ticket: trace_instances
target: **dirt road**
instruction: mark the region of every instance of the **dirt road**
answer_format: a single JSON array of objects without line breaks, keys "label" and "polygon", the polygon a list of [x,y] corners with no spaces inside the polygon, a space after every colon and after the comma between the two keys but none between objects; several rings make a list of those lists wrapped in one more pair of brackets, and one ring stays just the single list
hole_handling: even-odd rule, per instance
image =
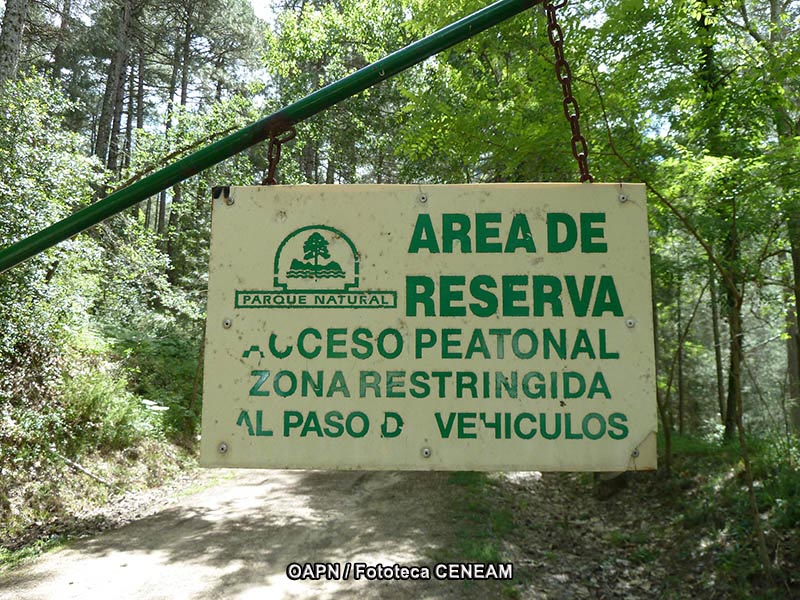
[{"label": "dirt road", "polygon": [[379,598],[451,598],[486,597],[487,587],[433,579],[425,582],[354,580],[352,572],[348,580],[292,580],[286,575],[287,564],[312,562],[423,565],[433,566],[435,554],[452,541],[453,532],[445,517],[454,492],[444,473],[396,473],[269,471],[238,471],[223,482],[173,502],[155,514],[115,530],[75,542],[0,577],[0,600],[95,599],[176,599]]},{"label": "dirt road", "polygon": [[[0,575],[0,600],[301,599],[387,598],[464,599],[522,598],[529,600],[577,600],[723,599],[743,597],[741,579],[716,569],[726,547],[712,541],[722,535],[711,518],[700,529],[689,526],[680,508],[692,498],[673,481],[642,474],[609,498],[592,495],[592,478],[581,474],[506,473],[502,474],[444,473],[196,470],[188,490],[184,477],[146,495],[125,496],[105,507],[106,521],[89,516],[75,532],[96,531],[99,524],[113,529],[81,539]],[[293,579],[286,575],[291,563],[418,565],[430,567],[455,560],[513,562],[513,581],[386,581],[347,578]],[[756,587],[754,597],[797,598],[797,578],[791,577],[779,588]],[[782,543],[788,549],[793,542],[788,536]]]}]

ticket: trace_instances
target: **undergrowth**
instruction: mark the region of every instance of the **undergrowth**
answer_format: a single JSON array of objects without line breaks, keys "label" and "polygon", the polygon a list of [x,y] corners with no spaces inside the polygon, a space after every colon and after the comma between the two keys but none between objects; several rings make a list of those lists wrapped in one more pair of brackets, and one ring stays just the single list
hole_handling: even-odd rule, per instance
[{"label": "undergrowth", "polygon": [[20,387],[0,399],[0,563],[11,564],[71,532],[86,529],[85,515],[123,493],[161,485],[189,465],[193,459],[195,436],[200,411],[193,408],[191,395],[198,371],[196,342],[173,327],[163,331],[128,331],[116,339],[84,328],[59,355],[60,373],[38,387]]},{"label": "undergrowth", "polygon": [[515,579],[503,588],[505,596],[525,595],[529,582],[569,568],[558,561],[580,554],[562,585],[582,585],[600,597],[612,590],[635,597],[683,598],[800,599],[800,446],[796,438],[753,437],[749,442],[760,520],[769,547],[771,574],[764,573],[754,545],[753,522],[739,446],[701,438],[675,435],[672,475],[655,472],[629,473],[628,484],[606,499],[593,494],[593,478],[588,474],[546,474],[542,484],[508,485],[482,473],[453,473],[449,482],[460,490],[449,513],[455,534],[452,544],[431,557],[438,561],[496,562],[510,559],[540,562],[540,567],[522,566],[515,568]]},{"label": "undergrowth", "polygon": [[732,597],[749,598],[791,597],[800,592],[800,443],[793,437],[753,438],[748,440],[761,525],[766,537],[771,563],[771,573],[765,573],[755,551],[752,513],[748,502],[744,466],[737,444],[724,445],[694,437],[675,436],[673,440],[674,462],[672,477],[660,483],[659,488],[673,498],[674,524],[684,530],[687,540],[696,540],[686,551],[685,560],[699,560],[707,564],[707,578],[709,582],[726,582]]},{"label": "undergrowth", "polygon": [[0,524],[0,571],[11,569],[21,561],[35,556],[76,536],[93,533],[108,526],[108,520],[99,509],[126,494],[159,486],[194,466],[194,455],[165,441],[145,439],[123,449],[85,454],[80,464],[99,479],[91,477],[72,468],[63,461],[53,460],[46,472],[48,476],[29,481],[14,490],[10,495],[11,509]]},{"label": "undergrowth", "polygon": [[[449,517],[453,524],[455,538],[452,546],[436,550],[430,558],[436,562],[498,563],[504,561],[503,550],[504,539],[514,527],[514,515],[504,502],[496,502],[497,496],[503,493],[501,485],[485,473],[477,472],[453,472],[449,479],[449,485],[457,488],[456,500],[452,505]],[[510,583],[502,588],[503,596],[515,597],[515,588]],[[478,586],[480,582],[464,581],[465,586]]]},{"label": "undergrowth", "polygon": [[513,516],[511,511],[492,501],[493,491],[497,492],[495,483],[484,473],[474,472],[456,472],[451,475],[449,483],[461,489],[460,500],[453,508],[452,518],[456,524],[456,545],[445,552],[453,554],[448,559],[485,563],[502,561],[501,550],[503,536],[513,528]]}]

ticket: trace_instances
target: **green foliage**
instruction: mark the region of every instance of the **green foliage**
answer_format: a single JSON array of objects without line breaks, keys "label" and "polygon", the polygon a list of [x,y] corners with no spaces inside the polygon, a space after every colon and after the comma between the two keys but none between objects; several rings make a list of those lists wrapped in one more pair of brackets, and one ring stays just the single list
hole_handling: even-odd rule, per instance
[{"label": "green foliage", "polygon": [[[407,44],[410,40],[405,30],[406,20],[403,3],[378,0],[347,0],[343,2],[307,2],[298,10],[288,9],[280,12],[275,30],[267,32],[265,62],[270,73],[274,74],[276,92],[274,100],[278,105],[286,105],[326,85]],[[282,183],[336,183],[376,182],[389,183],[399,179],[395,156],[400,115],[399,111],[405,100],[400,92],[401,75],[342,102],[298,127],[298,138],[285,150],[280,169]]]},{"label": "green foliage", "polygon": [[439,561],[461,561],[494,563],[502,561],[501,546],[503,537],[514,527],[513,515],[508,509],[500,507],[495,501],[496,488],[485,473],[471,472],[453,472],[449,479],[449,484],[458,487],[460,499],[453,507],[451,516],[456,534],[455,546],[442,556],[434,557]]},{"label": "green foliage", "polygon": [[[109,256],[105,277],[113,281],[120,280],[120,294],[109,294],[111,300],[122,298],[121,307],[150,319],[149,308],[165,310],[183,323],[196,324],[204,311],[210,231],[210,193],[213,186],[222,184],[241,185],[253,183],[260,158],[255,154],[241,154],[211,168],[179,185],[172,188],[164,232],[153,231],[158,198],[149,200],[132,215],[118,221],[120,233],[112,236],[107,247]],[[178,108],[173,116],[173,124],[167,134],[140,132],[130,168],[121,175],[122,182],[135,175],[148,172],[162,165],[164,155],[177,159],[221,136],[254,121],[260,115],[252,100],[238,95],[214,104],[209,110],[199,114]],[[128,324],[136,316],[117,312],[116,321]],[[132,304],[128,295],[132,287],[136,292]],[[151,225],[146,222],[147,210],[151,212]]]},{"label": "green foliage", "polygon": [[[61,130],[61,119],[69,105],[47,80],[36,74],[8,84],[0,100],[0,209],[4,217],[0,220],[0,245],[4,246],[34,232],[67,213],[91,194],[91,185],[97,181],[93,161],[85,157],[81,151],[79,138]],[[9,401],[23,394],[41,397],[58,378],[58,360],[65,330],[77,321],[73,305],[78,299],[75,294],[81,284],[76,272],[75,252],[92,253],[92,245],[82,240],[74,240],[31,261],[5,275],[0,290],[0,397]]]},{"label": "green foliage", "polygon": [[112,337],[114,353],[119,356],[130,378],[130,388],[146,405],[150,411],[160,415],[161,427],[166,434],[183,440],[184,436],[191,434],[199,428],[200,404],[198,335],[194,332],[184,330],[172,322],[137,331],[132,329],[109,329],[108,334]]},{"label": "green foliage", "polygon": [[[0,513],[10,490],[29,477],[35,477],[45,470],[50,459],[46,449],[67,437],[66,406],[55,399],[65,364],[65,356],[72,333],[85,325],[85,292],[90,285],[82,278],[81,266],[95,254],[94,243],[79,237],[3,275],[0,289]],[[6,85],[0,100],[0,218],[0,245],[4,246],[43,227],[88,199],[98,178],[94,162],[83,155],[80,138],[61,129],[63,116],[70,106],[48,80],[35,74],[30,74]]]},{"label": "green foliage", "polygon": [[126,389],[127,382],[117,376],[113,372],[94,371],[80,374],[65,380],[62,391],[62,402],[65,408],[64,425],[71,434],[70,450],[73,456],[85,448],[110,449],[121,449],[131,445],[138,441],[153,428],[140,401]]},{"label": "green foliage", "polygon": [[[735,581],[754,594],[761,579],[760,565],[751,541],[753,521],[747,496],[743,491],[746,482],[738,445],[724,445],[689,436],[675,436],[674,443],[676,479],[672,482],[678,517],[676,524],[684,527],[690,540],[701,540],[699,560],[712,555],[722,581]],[[751,438],[749,444],[761,525],[765,531],[769,551],[779,557],[781,565],[791,565],[800,563],[800,545],[794,534],[800,526],[800,464],[797,460],[799,446],[796,437],[765,437]],[[740,597],[751,597],[746,592]]]},{"label": "green foliage", "polygon": [[[721,443],[710,295],[715,285],[725,375],[732,335],[746,345],[740,384],[753,454],[757,503],[774,547],[800,557],[797,541],[785,534],[799,528],[798,439],[787,434],[793,401],[786,345],[794,302],[792,253],[798,246],[786,223],[800,212],[798,181],[800,117],[800,17],[796,6],[683,0],[572,2],[560,16],[593,173],[603,182],[646,179],[680,214],[649,196],[654,302],[658,323],[658,381],[671,427],[678,423],[678,398],[683,390],[686,430],[697,436],[674,438],[676,493],[688,485],[681,526],[721,552],[720,572],[744,582],[758,569],[747,539],[751,532],[739,448]],[[119,116],[125,165],[111,174],[87,154],[93,144],[117,40],[118,3],[92,2],[83,16],[62,21],[50,5],[33,6],[24,63],[39,66],[6,86],[0,98],[0,244],[4,246],[37,231],[111,190],[313,91],[485,5],[480,0],[422,1],[352,0],[281,2],[275,23],[265,31],[246,0],[138,4]],[[8,513],[8,498],[29,508],[24,519],[39,520],[62,509],[53,473],[61,473],[54,451],[74,460],[167,438],[191,445],[197,434],[201,398],[200,361],[207,278],[211,186],[260,182],[267,167],[263,144],[178,185],[0,277],[0,517]],[[531,10],[299,125],[299,137],[285,147],[278,178],[285,183],[575,181],[576,174],[544,17]],[[478,562],[500,559],[499,537],[512,526],[512,515],[491,505],[492,483],[482,474],[464,473],[451,478],[469,499],[453,511],[461,530],[457,553]],[[53,42],[63,22],[71,24],[56,66]],[[742,332],[729,330],[736,296],[741,296]],[[615,545],[636,544],[638,531],[610,540]],[[654,560],[647,549],[632,558],[642,565]],[[124,126],[141,118],[142,127],[124,136]],[[261,65],[269,76],[246,72]]]},{"label": "green foliage", "polygon": [[[410,180],[425,180],[445,183],[491,181],[544,181],[573,179],[568,127],[563,115],[560,86],[546,57],[551,55],[543,20],[534,16],[532,10],[498,26],[489,33],[475,37],[429,60],[409,78],[402,91],[407,104],[402,108],[401,142],[397,151],[403,158],[403,178]],[[416,1],[409,3],[413,15],[408,27],[419,37],[481,7],[481,2],[453,2],[445,9],[440,5]]]},{"label": "green foliage", "polygon": [[54,536],[47,539],[38,540],[17,550],[11,550],[4,547],[0,547],[0,573],[13,570],[17,566],[45,552],[58,547],[65,542],[62,536]]}]

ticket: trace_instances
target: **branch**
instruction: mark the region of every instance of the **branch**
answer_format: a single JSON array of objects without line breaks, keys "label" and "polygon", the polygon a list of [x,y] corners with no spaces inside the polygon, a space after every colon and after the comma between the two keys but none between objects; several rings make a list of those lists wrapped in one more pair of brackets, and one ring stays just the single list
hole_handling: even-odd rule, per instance
[{"label": "branch", "polygon": [[785,281],[768,278],[764,278],[760,281],[765,285],[772,285],[779,288],[787,290],[793,290],[793,285]]},{"label": "branch", "polygon": [[48,448],[49,452],[64,462],[71,468],[107,486],[118,491],[122,491],[120,487],[94,474],[79,464],[60,454],[52,447]]},{"label": "branch", "polygon": [[769,253],[769,250],[776,238],[778,231],[778,227],[772,227],[769,232],[763,248],[758,257],[757,261],[756,261],[759,266],[768,259],[782,254],[786,252],[786,248],[779,248]]},{"label": "branch", "polygon": [[235,130],[235,125],[225,130],[213,133],[206,137],[196,141],[189,145],[178,149],[168,155],[160,157],[157,161],[146,166],[140,171],[136,173],[109,193],[113,193],[129,186],[150,173],[165,162],[169,162],[181,155],[194,149],[199,146],[204,144],[217,137],[221,137]]},{"label": "branch", "polygon": [[739,6],[739,11],[744,23],[739,23],[731,19],[730,17],[723,15],[723,19],[730,25],[747,32],[768,54],[773,55],[773,51],[772,44],[761,35],[753,25],[750,20],[747,11],[745,2],[741,2]]},{"label": "branch", "polygon": [[730,273],[718,260],[711,246],[699,233],[684,214],[669,200],[646,179],[636,169],[618,150],[614,142],[603,95],[598,82],[596,74],[592,69],[592,80],[591,85],[595,88],[599,101],[610,147],[615,157],[640,180],[645,184],[647,188],[663,205],[667,207],[705,251],[709,259],[723,278],[728,288],[735,296],[737,301],[741,302],[743,298]]},{"label": "branch", "polygon": [[[682,346],[688,336],[689,330],[694,320],[704,295],[711,281],[707,281],[696,300],[689,318],[680,334],[677,345]],[[667,395],[664,403],[669,404],[671,394],[672,384],[674,377],[674,373],[679,353],[676,349],[671,362],[667,386]]]}]

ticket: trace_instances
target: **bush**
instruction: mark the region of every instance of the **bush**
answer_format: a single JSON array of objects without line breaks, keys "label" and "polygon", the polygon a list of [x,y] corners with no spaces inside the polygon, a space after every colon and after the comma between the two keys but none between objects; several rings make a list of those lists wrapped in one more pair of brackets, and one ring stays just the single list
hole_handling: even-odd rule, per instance
[{"label": "bush", "polygon": [[168,435],[182,440],[193,435],[198,428],[200,412],[200,373],[198,369],[200,336],[182,329],[177,324],[166,322],[147,330],[117,329],[107,332],[114,338],[113,349],[129,373],[132,391],[145,400],[152,410],[161,412],[163,430]]},{"label": "bush", "polygon": [[62,389],[66,423],[71,438],[70,453],[75,454],[86,450],[101,449],[106,450],[126,448],[158,429],[156,421],[148,412],[143,403],[127,390],[127,383],[125,379],[114,374],[97,370],[80,374],[65,381]]}]

